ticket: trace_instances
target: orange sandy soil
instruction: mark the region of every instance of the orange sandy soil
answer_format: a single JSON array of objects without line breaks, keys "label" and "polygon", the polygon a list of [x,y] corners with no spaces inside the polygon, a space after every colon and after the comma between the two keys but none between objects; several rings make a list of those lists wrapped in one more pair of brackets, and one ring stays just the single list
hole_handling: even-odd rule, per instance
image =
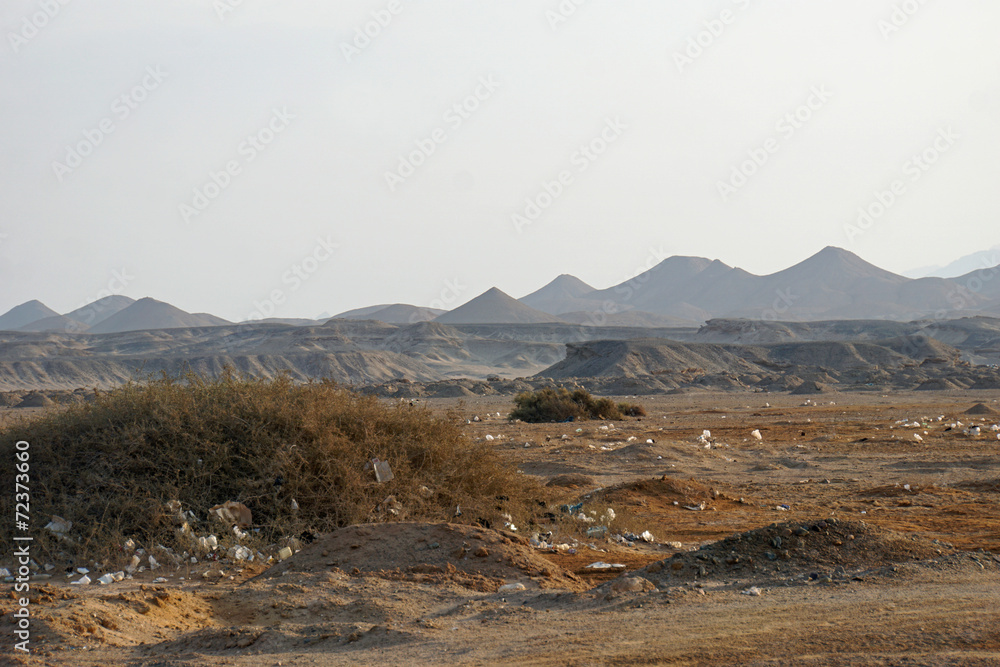
[{"label": "orange sandy soil", "polygon": [[[392,665],[399,664],[656,665],[730,664],[751,665],[1000,665],[1000,440],[987,427],[974,439],[949,423],[1000,424],[998,392],[797,395],[695,394],[628,399],[646,406],[647,417],[622,421],[535,425],[507,422],[510,399],[427,400],[435,411],[457,410],[474,439],[488,436],[525,473],[550,483],[566,503],[581,502],[594,523],[580,522],[552,507],[555,518],[539,529],[564,549],[534,549],[526,540],[540,527],[518,526],[518,532],[422,524],[355,528],[322,537],[277,568],[218,566],[207,579],[200,570],[167,573],[168,582],[152,585],[150,576],[106,586],[70,587],[62,576],[32,586],[32,654],[12,652],[10,595],[2,599],[0,663],[32,665]],[[734,535],[775,524],[789,536],[772,569],[748,547],[739,567],[719,561],[701,575],[693,550]],[[832,528],[860,526],[861,521],[878,533],[834,571],[827,551],[809,550],[815,535],[825,535],[825,549],[852,549]],[[651,532],[655,542],[622,543],[585,534],[611,506],[610,534]],[[681,552],[685,569],[668,567],[635,571]],[[999,414],[972,418],[962,413],[981,401]],[[595,571],[586,567],[597,560],[625,565],[624,571]],[[791,528],[811,529],[797,548]],[[526,589],[502,593],[496,587],[517,581]],[[889,545],[914,544],[909,556],[895,548],[889,558]],[[712,447],[694,441],[706,429],[711,431]],[[922,421],[918,428],[894,424],[901,419]],[[761,595],[742,594],[755,585]]]}]

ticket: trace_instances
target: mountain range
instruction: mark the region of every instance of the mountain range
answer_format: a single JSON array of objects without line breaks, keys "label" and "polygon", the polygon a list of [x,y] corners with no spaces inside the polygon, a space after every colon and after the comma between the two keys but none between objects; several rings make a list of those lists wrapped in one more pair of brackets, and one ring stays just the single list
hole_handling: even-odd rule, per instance
[{"label": "mountain range", "polygon": [[[573,276],[564,274],[519,300],[494,287],[449,312],[405,304],[383,304],[344,312],[329,319],[376,320],[395,325],[431,321],[443,324],[540,324],[549,323],[631,327],[673,327],[698,325],[717,318],[740,318],[763,321],[876,320],[910,321],[983,315],[1000,316],[1000,266],[987,267],[977,254],[978,268],[953,278],[929,277],[909,278],[882,269],[841,248],[829,247],[780,272],[762,276],[703,257],[671,256],[645,272],[612,287],[598,289]],[[156,329],[223,326],[233,324],[208,313],[191,313],[148,297],[137,300],[114,294],[62,315],[35,300],[19,305],[0,316],[0,330],[104,334]],[[275,319],[268,322],[301,325],[319,324],[323,321],[304,319]]]}]

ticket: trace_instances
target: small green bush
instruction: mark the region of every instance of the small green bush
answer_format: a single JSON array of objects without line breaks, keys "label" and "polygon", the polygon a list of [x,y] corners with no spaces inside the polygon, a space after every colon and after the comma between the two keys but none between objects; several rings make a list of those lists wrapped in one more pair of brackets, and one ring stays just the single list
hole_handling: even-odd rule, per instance
[{"label": "small green bush", "polygon": [[624,414],[610,398],[596,398],[584,389],[578,389],[572,392],[563,387],[558,388],[545,388],[532,392],[525,392],[514,397],[515,407],[509,418],[530,423],[559,422],[592,419],[609,419],[613,420],[624,419]]}]

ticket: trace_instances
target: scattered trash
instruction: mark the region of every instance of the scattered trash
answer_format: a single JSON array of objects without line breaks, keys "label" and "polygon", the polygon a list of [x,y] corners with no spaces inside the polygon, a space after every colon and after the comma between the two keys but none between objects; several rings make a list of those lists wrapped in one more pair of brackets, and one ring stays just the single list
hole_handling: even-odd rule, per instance
[{"label": "scattered trash", "polygon": [[279,550],[278,555],[278,559],[283,561],[289,558],[293,555],[291,547],[285,546]]},{"label": "scattered trash", "polygon": [[616,563],[607,563],[602,561],[598,561],[585,566],[585,569],[605,570],[608,569],[624,569],[627,565]]},{"label": "scattered trash", "polygon": [[568,514],[573,515],[581,511],[583,506],[582,502],[572,505],[568,505],[568,504],[560,506],[560,510]]},{"label": "scattered trash", "polygon": [[155,584],[160,584],[167,583],[168,580],[164,577],[159,577],[155,579],[154,579],[152,583]]},{"label": "scattered trash", "polygon": [[428,499],[432,497],[434,493],[426,486],[422,485],[418,488],[418,492],[423,498]]},{"label": "scattered trash", "polygon": [[751,596],[761,596],[762,592],[761,589],[755,586],[753,586],[745,590],[741,591],[741,594]]},{"label": "scattered trash", "polygon": [[756,429],[751,432],[751,436],[757,440],[760,441],[762,440],[762,435],[759,429]]},{"label": "scattered trash", "polygon": [[494,436],[487,434],[484,438],[488,441],[492,441],[494,440]]},{"label": "scattered trash", "polygon": [[911,490],[911,488],[910,484],[904,484],[904,487],[903,485],[904,490],[909,491]]},{"label": "scattered trash", "polygon": [[381,461],[377,458],[372,458],[365,468],[366,470],[373,469],[375,474],[376,481],[379,483],[384,483],[392,480],[394,477],[388,462]]},{"label": "scattered trash", "polygon": [[226,525],[236,525],[241,528],[251,527],[252,521],[252,513],[243,503],[232,501],[228,501],[209,509],[209,517],[214,518]]},{"label": "scattered trash", "polygon": [[456,505],[456,509],[454,515],[456,517],[461,516],[462,512],[460,508],[460,505]]},{"label": "scattered trash", "polygon": [[72,527],[73,523],[54,514],[51,521],[44,528],[58,535],[61,535],[69,531]]},{"label": "scattered trash", "polygon": [[914,439],[919,442],[922,442],[923,440],[922,436],[919,434],[915,433],[914,435]]},{"label": "scattered trash", "polygon": [[89,569],[88,569],[84,567],[81,567],[76,569],[76,573],[77,572],[84,575],[89,574]]},{"label": "scattered trash", "polygon": [[151,571],[157,569],[160,565],[156,559],[151,555],[149,555],[148,560],[150,568]]},{"label": "scattered trash", "polygon": [[231,547],[230,548],[227,553],[233,560],[240,561],[253,561],[254,556],[251,550],[244,546],[240,545]]},{"label": "scattered trash", "polygon": [[673,549],[680,550],[683,548],[683,544],[680,542],[676,541],[673,541],[664,543],[667,546]]},{"label": "scattered trash", "polygon": [[650,444],[648,445],[654,444],[654,440],[652,439],[647,439],[646,442],[646,444]]},{"label": "scattered trash", "polygon": [[521,591],[525,590],[527,588],[521,583],[513,583],[500,586],[498,590],[499,593],[507,593]]},{"label": "scattered trash", "polygon": [[103,585],[107,585],[115,581],[113,574],[105,574],[98,579],[98,584]]},{"label": "scattered trash", "polygon": [[639,536],[642,541],[649,543],[655,542],[655,539],[649,530],[645,531]]},{"label": "scattered trash", "polygon": [[88,585],[92,582],[88,575],[83,575],[79,580],[70,582],[71,585]]},{"label": "scattered trash", "polygon": [[616,514],[614,510],[609,507],[602,516],[601,519],[603,523],[610,523],[616,518]]},{"label": "scattered trash", "polygon": [[789,504],[781,504],[776,507],[780,511],[788,511],[791,509]]},{"label": "scattered trash", "polygon": [[293,497],[291,500],[291,509],[293,512],[297,512],[299,510],[299,506],[297,502]]},{"label": "scattered trash", "polygon": [[702,502],[697,505],[687,505],[683,506],[685,509],[693,511],[703,511],[706,507],[706,503]]},{"label": "scattered trash", "polygon": [[589,537],[602,537],[606,535],[608,531],[608,526],[595,526],[587,529],[586,534]]},{"label": "scattered trash", "polygon": [[398,501],[394,495],[388,495],[380,504],[381,508],[394,516],[398,516],[403,507],[403,505]]}]

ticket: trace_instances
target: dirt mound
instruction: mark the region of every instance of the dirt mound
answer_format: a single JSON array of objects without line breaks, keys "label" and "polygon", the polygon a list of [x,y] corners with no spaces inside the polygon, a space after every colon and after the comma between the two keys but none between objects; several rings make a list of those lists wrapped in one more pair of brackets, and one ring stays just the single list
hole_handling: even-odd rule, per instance
[{"label": "dirt mound", "polygon": [[982,403],[979,403],[967,410],[963,414],[976,416],[980,415],[991,416],[999,414],[997,411]]},{"label": "dirt mound", "polygon": [[545,486],[552,487],[568,488],[570,489],[586,487],[590,487],[595,485],[595,481],[592,477],[579,473],[570,473],[556,476],[547,482]]},{"label": "dirt mound", "polygon": [[47,407],[53,405],[54,401],[45,394],[38,392],[30,392],[15,406],[18,408],[30,408]]},{"label": "dirt mound", "polygon": [[821,382],[813,381],[806,381],[801,384],[791,391],[791,395],[810,395],[821,394],[829,391],[829,387]]},{"label": "dirt mound", "polygon": [[662,477],[655,479],[647,479],[611,487],[593,495],[604,502],[628,504],[633,497],[648,498],[654,497],[670,505],[674,500],[682,505],[695,506],[703,502],[707,503],[714,500],[727,497],[727,491],[732,491],[727,485],[717,484],[710,486],[692,479],[685,480]]},{"label": "dirt mound", "polygon": [[658,584],[671,585],[691,580],[712,578],[767,579],[773,577],[785,579],[794,574],[813,573],[818,578],[822,572],[834,570],[843,576],[849,571],[863,570],[935,557],[946,550],[945,545],[921,538],[910,537],[861,522],[831,519],[803,523],[791,522],[776,524],[731,536],[723,540],[705,545],[696,551],[677,553],[672,557],[652,564],[632,574],[644,577]]},{"label": "dirt mound", "polygon": [[493,592],[506,583],[535,583],[538,588],[582,590],[587,586],[576,576],[538,555],[525,538],[510,533],[458,524],[401,522],[395,523],[356,525],[337,530],[320,538],[289,559],[263,573],[261,577],[274,578],[289,572],[317,572],[335,568],[355,574],[368,573],[387,579],[430,583],[453,582],[474,590]]},{"label": "dirt mound", "polygon": [[961,388],[957,383],[945,378],[933,378],[922,382],[914,389],[917,391],[943,391],[959,389]]}]

